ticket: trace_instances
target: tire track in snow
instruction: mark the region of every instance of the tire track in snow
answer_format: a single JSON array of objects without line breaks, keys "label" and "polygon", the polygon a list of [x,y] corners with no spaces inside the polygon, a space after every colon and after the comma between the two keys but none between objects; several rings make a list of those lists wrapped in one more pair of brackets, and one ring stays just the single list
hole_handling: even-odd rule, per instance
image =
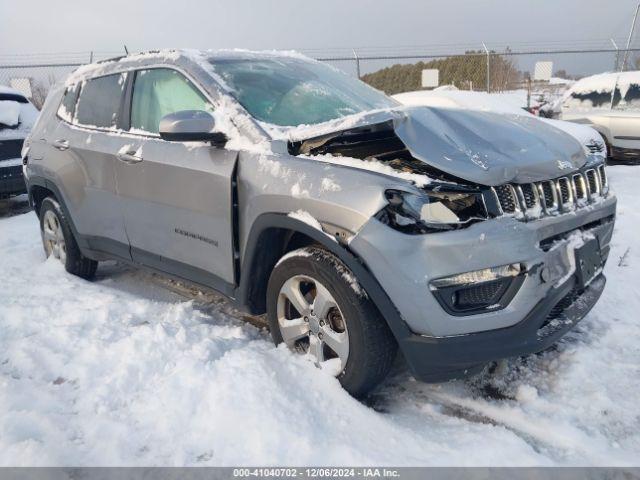
[{"label": "tire track in snow", "polygon": [[608,445],[581,429],[567,423],[558,423],[557,418],[546,418],[536,414],[535,418],[530,417],[518,404],[516,400],[491,401],[484,398],[474,398],[470,395],[463,397],[445,392],[432,390],[428,392],[423,392],[425,399],[443,407],[454,416],[476,423],[487,423],[506,428],[524,440],[537,452],[562,460],[562,457],[573,456],[577,453],[584,458],[589,458],[595,464],[625,463],[624,459],[613,458]]}]

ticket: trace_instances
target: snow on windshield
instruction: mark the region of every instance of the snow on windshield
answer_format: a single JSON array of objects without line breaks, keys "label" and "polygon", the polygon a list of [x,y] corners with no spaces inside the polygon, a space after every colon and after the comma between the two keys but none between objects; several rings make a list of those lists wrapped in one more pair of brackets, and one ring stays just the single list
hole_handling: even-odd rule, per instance
[{"label": "snow on windshield", "polygon": [[303,124],[316,124],[366,111],[397,106],[393,100],[357,79],[321,63],[294,57],[220,58],[211,61],[215,72],[223,79],[230,92],[243,107],[256,119],[263,122],[280,126],[297,126]]}]

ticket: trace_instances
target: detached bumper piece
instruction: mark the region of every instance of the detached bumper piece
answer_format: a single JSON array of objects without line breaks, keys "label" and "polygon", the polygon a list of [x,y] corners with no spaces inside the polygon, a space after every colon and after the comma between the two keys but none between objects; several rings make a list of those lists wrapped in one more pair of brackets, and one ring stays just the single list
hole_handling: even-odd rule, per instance
[{"label": "detached bumper piece", "polygon": [[403,340],[403,349],[407,361],[414,375],[422,381],[437,382],[465,376],[478,372],[490,361],[531,354],[547,349],[579,322],[594,306],[604,289],[606,281],[604,275],[600,274],[585,287],[580,286],[577,278],[573,277],[560,287],[555,289],[544,299],[537,304],[524,320],[511,327],[495,330],[451,337],[432,337],[413,335]]},{"label": "detached bumper piece", "polygon": [[22,166],[20,165],[8,167],[2,167],[0,162],[0,198],[6,198],[12,195],[26,193],[26,187],[23,175]]},{"label": "detached bumper piece", "polygon": [[615,160],[637,163],[640,163],[640,149],[636,149],[617,147],[611,147],[611,157]]}]

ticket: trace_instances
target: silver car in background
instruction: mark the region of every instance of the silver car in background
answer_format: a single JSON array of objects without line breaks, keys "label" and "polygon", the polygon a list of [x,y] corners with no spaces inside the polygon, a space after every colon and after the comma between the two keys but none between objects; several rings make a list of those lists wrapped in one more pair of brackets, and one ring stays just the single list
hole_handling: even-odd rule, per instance
[{"label": "silver car in background", "polygon": [[640,71],[631,71],[600,74],[584,78],[575,83],[564,95],[560,103],[560,119],[590,126],[597,130],[605,140],[609,148],[610,157],[615,160],[640,163]]},{"label": "silver car in background", "polygon": [[26,188],[23,176],[23,168],[21,154],[23,143],[35,122],[39,112],[22,93],[14,89],[0,85],[0,199],[26,193]]},{"label": "silver car in background", "polygon": [[325,65],[291,53],[163,51],[132,55],[80,68],[48,96],[41,116],[23,149],[30,201],[39,218],[45,252],[60,259],[68,271],[90,279],[100,260],[117,259],[218,290],[251,314],[266,314],[274,341],[306,355],[334,375],[353,396],[363,396],[385,377],[399,349],[417,379],[439,381],[478,372],[491,360],[537,352],[550,346],[584,317],[598,299],[606,283],[601,270],[608,256],[617,200],[610,192],[602,156],[588,155],[573,137],[536,119],[431,107],[405,107],[356,79]]}]

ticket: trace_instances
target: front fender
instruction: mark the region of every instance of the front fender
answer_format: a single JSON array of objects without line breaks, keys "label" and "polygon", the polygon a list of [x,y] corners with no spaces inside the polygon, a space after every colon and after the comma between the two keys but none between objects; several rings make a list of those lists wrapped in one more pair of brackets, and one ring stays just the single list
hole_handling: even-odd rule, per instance
[{"label": "front fender", "polygon": [[365,262],[351,251],[347,245],[343,245],[327,234],[300,220],[278,213],[266,213],[257,218],[250,231],[242,264],[240,281],[235,296],[238,303],[244,306],[248,306],[251,312],[252,297],[259,292],[256,291],[257,279],[264,275],[269,275],[273,267],[282,254],[277,248],[278,239],[277,234],[264,235],[267,231],[287,233],[291,232],[305,235],[328,250],[341,260],[351,271],[385,320],[402,348],[403,341],[411,337],[411,332],[388,296],[368,268]]}]

